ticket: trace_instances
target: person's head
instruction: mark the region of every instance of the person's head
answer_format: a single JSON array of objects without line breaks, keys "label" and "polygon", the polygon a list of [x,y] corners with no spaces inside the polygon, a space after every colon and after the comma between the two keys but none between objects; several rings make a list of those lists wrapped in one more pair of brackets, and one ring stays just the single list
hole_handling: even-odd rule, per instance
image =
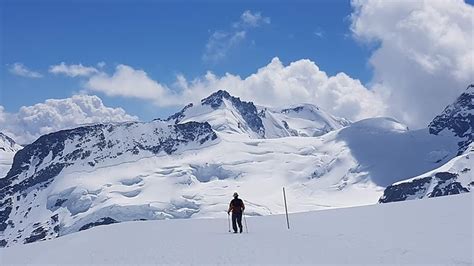
[{"label": "person's head", "polygon": [[239,196],[237,192],[234,192],[233,196],[234,198],[238,198],[238,196]]}]

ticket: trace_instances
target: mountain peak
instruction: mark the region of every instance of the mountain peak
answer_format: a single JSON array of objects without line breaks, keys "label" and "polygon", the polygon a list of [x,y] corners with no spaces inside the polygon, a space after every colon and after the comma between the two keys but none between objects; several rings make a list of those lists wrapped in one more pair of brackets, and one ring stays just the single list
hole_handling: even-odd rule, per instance
[{"label": "mountain peak", "polygon": [[240,98],[232,96],[230,93],[224,90],[218,90],[207,97],[201,100],[200,105],[189,104],[179,112],[167,118],[165,121],[171,121],[177,124],[187,121],[204,121],[209,122],[215,131],[221,131],[247,133],[252,136],[256,136],[262,138],[265,136],[265,129],[261,119],[258,115],[256,106],[251,102],[247,102],[240,100]]},{"label": "mountain peak", "polygon": [[225,99],[238,99],[240,102],[240,99],[232,96],[226,91],[224,90],[217,90],[219,91],[213,93],[209,96],[208,97],[201,100],[201,104],[204,105],[209,105],[213,108],[218,108],[221,104],[224,98]]},{"label": "mountain peak", "polygon": [[450,132],[456,136],[463,139],[459,144],[460,147],[459,152],[461,154],[473,140],[474,136],[474,84],[472,84],[467,87],[465,92],[460,95],[455,102],[447,106],[441,114],[435,117],[428,127],[431,134],[437,135],[444,131]]},{"label": "mountain peak", "polygon": [[21,146],[17,144],[14,140],[1,132],[0,133],[0,151],[13,152],[15,152],[21,149]]}]

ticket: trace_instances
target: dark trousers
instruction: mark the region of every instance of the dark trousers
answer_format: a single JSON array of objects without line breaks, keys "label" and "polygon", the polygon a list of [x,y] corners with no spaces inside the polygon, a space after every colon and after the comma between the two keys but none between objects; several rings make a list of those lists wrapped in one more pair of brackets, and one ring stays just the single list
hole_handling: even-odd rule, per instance
[{"label": "dark trousers", "polygon": [[232,212],[232,224],[234,232],[237,232],[237,225],[239,226],[240,230],[241,233],[242,231],[242,213],[236,213]]}]

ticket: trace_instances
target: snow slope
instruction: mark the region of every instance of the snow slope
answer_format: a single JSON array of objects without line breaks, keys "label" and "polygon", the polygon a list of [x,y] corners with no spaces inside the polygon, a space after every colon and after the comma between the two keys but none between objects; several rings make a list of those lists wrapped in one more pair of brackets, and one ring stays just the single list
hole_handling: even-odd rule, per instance
[{"label": "snow slope", "polygon": [[0,133],[0,178],[4,177],[7,173],[11,166],[13,162],[13,158],[16,152],[23,148],[19,145],[12,139],[1,132]]},{"label": "snow slope", "polygon": [[[236,235],[227,233],[227,219],[197,219],[133,222],[99,227],[53,240],[8,248],[0,249],[0,265],[36,264],[77,265],[108,264],[112,265],[127,264],[220,265],[224,264],[311,265],[331,265],[335,264],[368,265],[473,265],[473,202],[472,193],[425,200],[342,209],[294,214],[290,215],[291,230],[286,229],[285,218],[281,215],[247,218],[249,233]],[[298,204],[295,198],[289,194],[289,207],[291,211]]]}]

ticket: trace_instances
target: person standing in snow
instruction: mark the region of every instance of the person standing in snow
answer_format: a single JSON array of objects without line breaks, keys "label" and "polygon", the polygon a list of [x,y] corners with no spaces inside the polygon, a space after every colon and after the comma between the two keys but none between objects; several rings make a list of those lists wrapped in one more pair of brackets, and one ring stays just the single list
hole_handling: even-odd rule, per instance
[{"label": "person standing in snow", "polygon": [[239,198],[238,199],[238,194],[236,191],[233,195],[234,198],[230,203],[228,211],[228,216],[232,211],[232,224],[234,232],[235,233],[237,233],[237,225],[238,225],[241,234],[243,232],[242,219],[243,212],[245,208],[243,201]]}]

